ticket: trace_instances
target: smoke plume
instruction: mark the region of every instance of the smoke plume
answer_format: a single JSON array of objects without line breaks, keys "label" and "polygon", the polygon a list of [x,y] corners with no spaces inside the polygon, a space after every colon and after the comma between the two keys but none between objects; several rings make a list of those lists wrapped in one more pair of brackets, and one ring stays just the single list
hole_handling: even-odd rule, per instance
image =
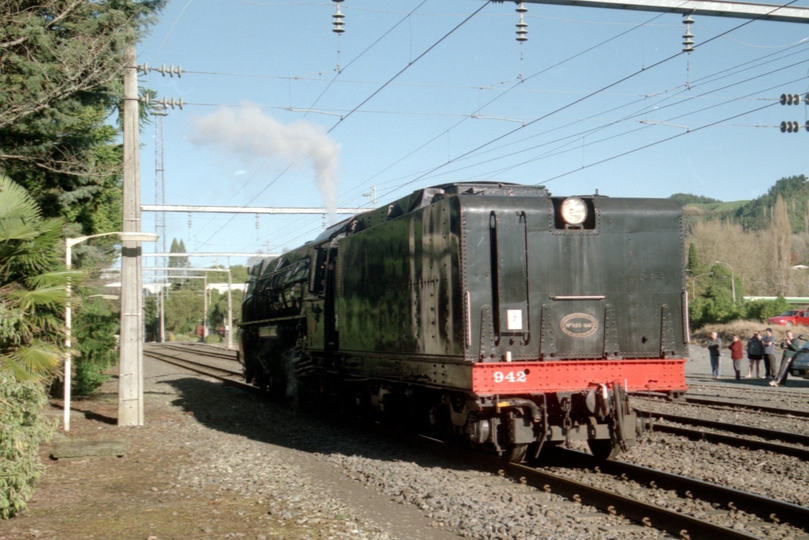
[{"label": "smoke plume", "polygon": [[303,121],[285,125],[262,112],[258,106],[247,103],[235,110],[225,106],[208,116],[197,118],[191,122],[195,132],[189,139],[195,144],[202,146],[210,146],[246,156],[260,156],[279,160],[285,164],[308,162],[315,171],[316,184],[324,199],[324,204],[334,222],[337,199],[337,170],[339,146],[320,126]]}]

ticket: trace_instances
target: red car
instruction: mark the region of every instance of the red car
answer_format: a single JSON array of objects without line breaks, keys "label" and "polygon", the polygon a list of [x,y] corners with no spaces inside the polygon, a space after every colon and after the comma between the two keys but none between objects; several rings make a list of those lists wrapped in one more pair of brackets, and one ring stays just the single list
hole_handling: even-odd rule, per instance
[{"label": "red car", "polygon": [[809,310],[790,310],[777,316],[768,319],[768,323],[783,326],[809,326]]}]

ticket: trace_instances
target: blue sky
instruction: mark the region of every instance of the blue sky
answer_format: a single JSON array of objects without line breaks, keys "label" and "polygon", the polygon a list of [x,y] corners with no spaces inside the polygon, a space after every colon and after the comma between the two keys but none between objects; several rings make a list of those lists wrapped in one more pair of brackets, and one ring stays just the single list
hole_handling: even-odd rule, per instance
[{"label": "blue sky", "polygon": [[[346,30],[339,38],[332,30],[335,2],[284,2],[241,0],[173,0],[138,49],[138,64],[183,66],[183,76],[140,75],[141,85],[186,104],[182,110],[170,108],[163,122],[166,204],[255,206],[344,207],[370,206],[370,198],[362,196],[375,186],[379,206],[421,187],[454,181],[485,180],[546,185],[555,196],[598,193],[616,197],[666,197],[681,191],[729,201],[758,197],[784,176],[809,174],[809,132],[783,135],[777,127],[783,119],[806,123],[809,107],[777,104],[781,93],[809,93],[809,25],[696,16],[691,31],[697,48],[691,54],[681,54],[684,29],[681,15],[527,4],[528,42],[515,41],[515,3],[489,4],[479,0],[345,1],[340,6]],[[260,216],[244,215],[167,213],[167,242],[181,238],[190,252],[277,252],[311,240],[323,229],[323,216]],[[142,204],[155,203],[155,127],[147,126],[141,134]],[[237,259],[193,259],[193,266],[245,262]],[[143,230],[154,231],[154,214],[143,213]],[[800,0],[792,5],[809,7],[809,0]]]}]

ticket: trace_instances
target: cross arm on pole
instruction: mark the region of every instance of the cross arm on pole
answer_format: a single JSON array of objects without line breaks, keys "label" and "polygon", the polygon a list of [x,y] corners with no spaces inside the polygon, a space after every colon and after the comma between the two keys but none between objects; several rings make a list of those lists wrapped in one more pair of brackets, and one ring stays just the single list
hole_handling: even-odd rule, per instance
[{"label": "cross arm on pole", "polygon": [[526,3],[618,9],[700,15],[763,20],[797,23],[809,23],[809,8],[805,7],[787,6],[772,4],[715,0],[689,0],[685,1],[675,0],[522,0]]}]

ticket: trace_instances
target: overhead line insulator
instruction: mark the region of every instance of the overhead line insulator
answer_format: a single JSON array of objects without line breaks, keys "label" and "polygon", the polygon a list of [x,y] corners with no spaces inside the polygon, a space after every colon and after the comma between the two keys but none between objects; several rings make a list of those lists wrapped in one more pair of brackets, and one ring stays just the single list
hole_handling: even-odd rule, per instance
[{"label": "overhead line insulator", "polygon": [[685,32],[683,35],[683,47],[682,51],[687,53],[691,53],[694,49],[694,43],[693,38],[694,36],[691,32],[691,25],[695,22],[691,15],[692,14],[685,14],[683,21],[686,27]]},{"label": "overhead line insulator", "polygon": [[[801,127],[798,121],[783,121],[780,125],[780,129],[782,133],[795,133],[799,132]],[[809,130],[809,121],[807,121],[807,130]]]},{"label": "overhead line insulator", "polygon": [[524,42],[528,40],[527,36],[528,30],[527,31],[528,24],[524,20],[524,14],[527,10],[522,1],[517,5],[516,10],[519,14],[519,21],[516,25],[517,29],[516,32],[517,36],[515,39],[520,43]]},{"label": "overhead line insulator", "polygon": [[140,100],[148,105],[151,104],[160,105],[163,109],[167,109],[169,106],[173,109],[176,107],[182,110],[184,105],[184,102],[182,98],[175,100],[174,98],[168,99],[165,97],[159,100],[152,100],[148,95]]},{"label": "overhead line insulator", "polygon": [[333,15],[333,28],[332,30],[334,33],[341,34],[345,31],[344,26],[344,22],[343,20],[345,16],[341,13],[340,8],[340,3],[344,0],[332,0],[337,3],[336,11]]},{"label": "overhead line insulator", "polygon": [[145,62],[144,64],[136,66],[137,70],[142,73],[147,74],[150,72],[156,72],[161,73],[162,76],[166,76],[168,74],[171,78],[176,74],[180,78],[182,74],[182,69],[180,65],[176,66],[176,67],[172,65],[167,67],[164,63],[160,68],[150,67]]},{"label": "overhead line insulator", "polygon": [[[782,105],[800,105],[802,97],[798,94],[782,94],[779,100]],[[809,94],[806,95],[809,96]]]}]

